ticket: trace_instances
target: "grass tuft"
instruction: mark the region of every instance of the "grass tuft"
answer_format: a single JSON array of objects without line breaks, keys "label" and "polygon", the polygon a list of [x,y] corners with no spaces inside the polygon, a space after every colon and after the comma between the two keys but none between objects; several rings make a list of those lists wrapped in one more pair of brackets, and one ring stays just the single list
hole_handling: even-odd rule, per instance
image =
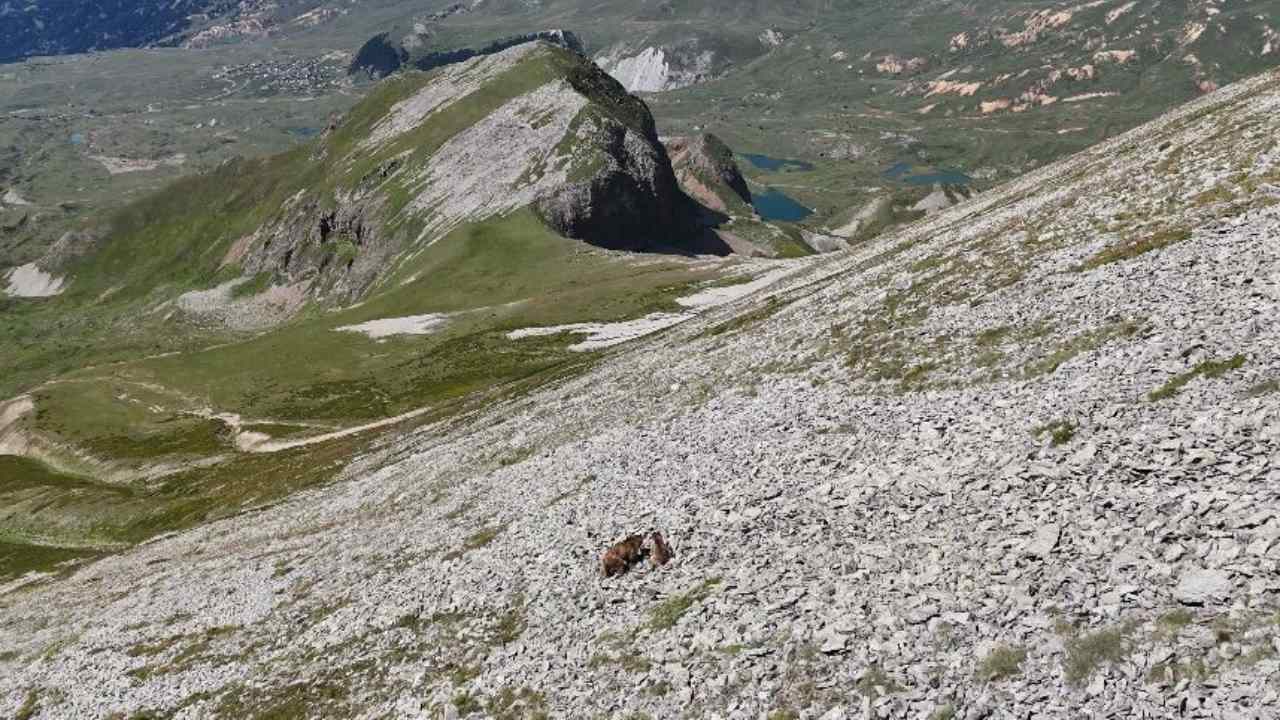
[{"label": "grass tuft", "polygon": [[1050,436],[1050,442],[1053,447],[1059,447],[1069,443],[1074,439],[1076,431],[1076,427],[1068,421],[1064,420],[1055,420],[1045,425],[1039,426],[1033,430],[1033,435],[1038,438],[1048,433]]},{"label": "grass tuft", "polygon": [[472,551],[488,545],[505,530],[505,526],[497,525],[484,528],[465,539],[463,547],[449,552],[442,556],[444,560],[452,560],[460,558]]},{"label": "grass tuft", "polygon": [[863,674],[854,685],[857,692],[873,701],[884,695],[900,692],[904,689],[878,665],[872,665]]},{"label": "grass tuft", "polygon": [[651,610],[649,626],[654,630],[660,631],[669,629],[675,626],[682,616],[695,604],[709,597],[712,589],[720,583],[719,578],[713,578],[705,581],[699,586],[688,592],[669,599],[659,604]]},{"label": "grass tuft", "polygon": [[15,720],[30,720],[35,714],[39,708],[38,703],[38,692],[30,688],[26,694],[22,703],[19,707],[14,716]]},{"label": "grass tuft", "polygon": [[1257,398],[1280,392],[1280,380],[1270,380],[1255,385],[1248,390],[1246,395],[1251,398]]},{"label": "grass tuft", "polygon": [[1180,608],[1169,612],[1156,619],[1157,633],[1170,639],[1176,638],[1181,630],[1192,622],[1194,618],[1188,610]]},{"label": "grass tuft", "polygon": [[1021,674],[1021,664],[1026,660],[1027,652],[1025,648],[1014,646],[1001,646],[992,650],[981,662],[977,673],[978,677],[987,682],[996,682]]},{"label": "grass tuft", "polygon": [[1131,629],[1127,626],[1120,626],[1069,639],[1066,644],[1067,654],[1063,661],[1065,679],[1072,685],[1081,685],[1104,665],[1118,662],[1124,659],[1130,652],[1128,637]]},{"label": "grass tuft", "polygon": [[1231,371],[1240,369],[1247,361],[1244,355],[1238,355],[1226,360],[1209,360],[1201,363],[1188,372],[1173,378],[1160,388],[1150,393],[1148,397],[1152,402],[1157,402],[1174,397],[1188,384],[1197,377],[1217,378]]},{"label": "grass tuft", "polygon": [[1191,232],[1184,228],[1162,229],[1153,234],[1136,241],[1125,243],[1107,248],[1090,258],[1077,268],[1078,271],[1088,271],[1109,264],[1129,260],[1144,254],[1158,250],[1186,240],[1191,237]]}]

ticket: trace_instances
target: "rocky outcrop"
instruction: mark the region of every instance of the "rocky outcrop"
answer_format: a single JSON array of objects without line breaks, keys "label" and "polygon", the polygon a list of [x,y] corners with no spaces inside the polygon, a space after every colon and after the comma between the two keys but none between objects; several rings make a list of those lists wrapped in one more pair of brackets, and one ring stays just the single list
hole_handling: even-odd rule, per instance
[{"label": "rocky outcrop", "polygon": [[674,170],[684,191],[709,209],[723,213],[736,209],[751,211],[752,194],[734,158],[732,150],[719,138],[713,134],[703,134],[698,136],[666,138],[664,142],[671,156]]},{"label": "rocky outcrop", "polygon": [[[303,186],[272,214],[274,219],[243,240],[235,259],[247,274],[271,273],[277,286],[307,284],[311,295],[342,303],[359,299],[411,254],[457,228],[530,207],[556,232],[600,247],[634,251],[729,252],[724,244],[704,237],[696,205],[682,193],[646,105],[583,56],[548,42],[536,41],[436,69],[433,73],[397,76],[319,139],[300,175],[342,177],[333,189]],[[477,114],[476,102],[490,105]]]},{"label": "rocky outcrop", "polygon": [[699,233],[695,207],[681,191],[666,150],[658,138],[652,116],[640,100],[628,94],[620,84],[594,65],[584,63],[570,74],[569,81],[576,91],[594,100],[608,117],[598,119],[595,142],[599,143],[602,166],[589,177],[570,183],[539,200],[537,207],[543,218],[561,234],[613,249],[646,250],[665,244],[681,246],[680,238],[691,238]]},{"label": "rocky outcrop", "polygon": [[618,80],[631,92],[658,92],[682,88],[712,79],[727,69],[728,63],[696,36],[681,42],[635,48],[628,44],[614,46],[594,59],[607,72]]},{"label": "rocky outcrop", "polygon": [[357,52],[348,69],[348,75],[362,73],[374,78],[381,78],[399,70],[408,58],[408,53],[402,46],[389,42],[389,33],[381,33],[369,39]]},{"label": "rocky outcrop", "polygon": [[582,43],[572,32],[556,29],[529,33],[502,38],[480,47],[467,47],[442,50],[423,51],[429,44],[428,28],[423,27],[421,32],[416,31],[394,41],[389,33],[381,33],[368,40],[357,53],[348,70],[348,74],[364,74],[376,79],[385,77],[404,68],[412,68],[425,71],[466,61],[474,58],[495,54],[519,45],[540,41],[547,42],[577,53],[585,52]]}]

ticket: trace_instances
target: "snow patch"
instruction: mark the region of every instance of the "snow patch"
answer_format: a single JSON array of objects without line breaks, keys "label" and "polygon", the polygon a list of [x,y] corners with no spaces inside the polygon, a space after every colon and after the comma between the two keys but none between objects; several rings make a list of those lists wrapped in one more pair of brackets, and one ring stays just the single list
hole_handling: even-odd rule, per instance
[{"label": "snow patch", "polygon": [[707,288],[692,295],[676,299],[676,303],[683,307],[696,310],[700,310],[721,306],[747,296],[772,284],[792,272],[792,268],[785,267],[774,271],[766,273],[749,282],[728,286]]},{"label": "snow patch", "polygon": [[611,323],[578,323],[555,326],[518,329],[507,334],[507,339],[516,340],[531,337],[543,337],[567,333],[586,336],[584,340],[568,347],[571,352],[584,352],[607,348],[669,328],[695,318],[702,311],[724,305],[752,294],[769,286],[794,271],[794,267],[788,264],[745,283],[729,286],[708,288],[688,296],[676,299],[676,303],[690,311],[679,313],[653,313],[636,319]]},{"label": "snow patch", "polygon": [[696,316],[692,313],[654,313],[637,319],[613,323],[580,323],[555,326],[518,329],[507,334],[507,339],[516,340],[532,337],[541,337],[569,333],[586,336],[585,340],[570,346],[569,350],[575,352],[583,352],[606,348],[634,339],[645,336],[682,323]]},{"label": "snow patch", "polygon": [[18,206],[27,206],[32,204],[21,196],[16,190],[11,188],[2,196],[3,203]]},{"label": "snow patch", "polygon": [[373,339],[383,339],[389,337],[405,335],[427,335],[435,332],[447,324],[450,316],[446,314],[425,314],[421,315],[393,318],[377,319],[354,325],[339,327],[334,329],[337,331],[362,333]]},{"label": "snow patch", "polygon": [[42,270],[33,263],[29,263],[13,269],[7,274],[7,285],[5,293],[14,297],[21,297],[32,298],[56,296],[64,290],[64,278],[53,275]]},{"label": "snow patch", "polygon": [[1095,92],[1072,96],[1061,100],[1065,103],[1075,103],[1098,98],[1115,97],[1120,95],[1115,91],[1106,91],[1104,92]]}]

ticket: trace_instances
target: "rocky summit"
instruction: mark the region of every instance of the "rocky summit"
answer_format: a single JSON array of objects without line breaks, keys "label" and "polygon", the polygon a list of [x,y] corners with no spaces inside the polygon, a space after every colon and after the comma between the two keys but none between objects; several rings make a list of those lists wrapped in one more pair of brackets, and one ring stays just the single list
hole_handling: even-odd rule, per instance
[{"label": "rocky summit", "polygon": [[[756,275],[704,286],[723,303],[557,373],[527,393],[506,392],[383,435],[349,460],[318,451],[289,459],[297,465],[337,464],[337,477],[277,503],[259,503],[89,563],[26,574],[0,587],[0,712],[21,717],[511,717],[902,718],[1277,718],[1280,707],[1280,225],[1280,74],[1273,72],[1221,89],[1132,132],[834,255],[741,263]],[[445,69],[431,85],[396,77],[297,161],[339,168],[352,181],[327,196],[300,195],[243,248],[247,267],[336,278],[307,245],[368,236],[375,209],[394,206],[417,221],[398,237],[417,243],[477,215],[530,205],[559,231],[605,244],[633,237],[624,225],[643,216],[657,230],[677,224],[676,176],[641,107],[562,50],[533,44]],[[163,361],[110,371],[137,397],[165,377]],[[697,162],[685,177],[738,185],[723,164]],[[344,392],[337,380],[312,388],[277,411]],[[515,348],[538,333],[601,332],[579,326],[507,333]],[[469,131],[447,132],[431,118],[466,118]],[[430,353],[395,366],[406,374],[441,357]],[[363,363],[404,346],[390,342],[365,349]],[[679,148],[724,159],[708,140]],[[26,406],[6,405],[0,416],[13,423]],[[219,365],[210,359],[188,370],[206,376]],[[364,286],[333,279],[334,293]]]},{"label": "rocky summit", "polygon": [[[328,131],[308,157],[296,159],[297,189],[268,223],[230,249],[227,260],[240,262],[247,273],[270,272],[282,283],[310,282],[312,288],[353,301],[386,275],[399,257],[461,226],[531,207],[558,233],[603,247],[632,250],[701,249],[695,207],[681,192],[647,107],[582,56],[545,42],[533,41],[428,73],[393,78]],[[333,186],[311,184],[318,174],[340,178]]]}]

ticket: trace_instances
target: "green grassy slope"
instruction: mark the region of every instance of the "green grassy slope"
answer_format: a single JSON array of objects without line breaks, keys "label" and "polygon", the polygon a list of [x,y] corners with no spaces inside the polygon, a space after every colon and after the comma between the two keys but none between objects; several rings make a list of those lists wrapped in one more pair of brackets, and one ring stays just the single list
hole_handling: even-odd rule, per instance
[{"label": "green grassy slope", "polygon": [[[510,340],[509,331],[532,326],[618,321],[678,308],[673,299],[718,276],[722,263],[681,258],[635,257],[599,249],[554,234],[530,208],[464,224],[389,264],[377,290],[356,305],[312,304],[268,332],[243,332],[190,322],[172,303],[183,292],[211,288],[244,273],[226,254],[234,242],[279,219],[288,200],[302,193],[325,204],[350,191],[390,157],[424,164],[441,144],[510,99],[578,68],[580,62],[556,49],[514,66],[403,135],[369,151],[357,147],[393,105],[433,80],[430,74],[409,74],[380,85],[331,134],[278,155],[228,162],[128,205],[103,224],[100,248],[69,265],[71,284],[63,295],[41,300],[6,299],[0,321],[0,398],[25,394],[36,406],[11,428],[30,446],[23,459],[5,458],[4,470],[20,480],[0,483],[0,527],[0,577],[120,547],[154,535],[277,501],[304,487],[327,481],[380,434],[446,418],[479,402],[509,396],[587,367],[598,354],[570,352],[571,334]],[[369,321],[432,314],[448,316],[446,324],[431,334],[377,338],[343,329]],[[409,187],[388,182],[387,229],[416,236],[419,228],[400,211],[410,198]],[[275,440],[318,440],[304,447],[259,454],[236,442],[238,428]],[[418,412],[402,423],[333,438],[331,433]],[[632,122],[642,121],[605,97],[592,110]],[[253,274],[243,294],[266,290],[271,278]]]}]

